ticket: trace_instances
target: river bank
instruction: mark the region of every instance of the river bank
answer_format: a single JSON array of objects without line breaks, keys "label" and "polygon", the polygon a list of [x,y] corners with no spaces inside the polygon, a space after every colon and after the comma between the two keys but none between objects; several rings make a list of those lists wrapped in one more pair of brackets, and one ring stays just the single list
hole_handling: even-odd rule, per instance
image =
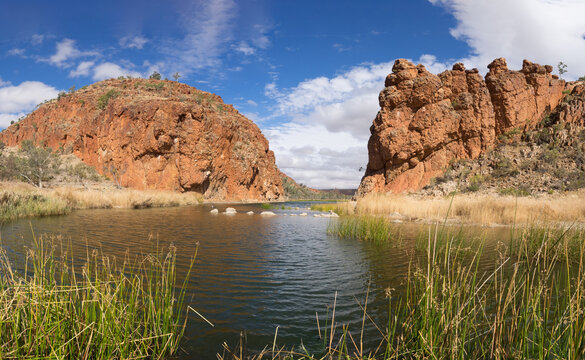
[{"label": "river bank", "polygon": [[357,199],[357,201],[343,202],[318,207],[314,210],[333,210],[339,214],[385,216],[396,222],[443,222],[491,226],[543,223],[585,223],[585,190],[559,194],[519,197],[485,193],[457,194],[450,196],[425,196],[413,194],[373,194]]},{"label": "river bank", "polygon": [[19,182],[0,182],[0,221],[12,220],[25,217],[59,215],[68,214],[73,210],[86,209],[173,207],[199,204],[203,202],[202,195],[195,193],[179,193],[167,191],[144,190],[138,190],[123,188],[119,188],[104,183],[79,185],[72,184],[57,186],[50,188],[38,188],[28,184]]}]

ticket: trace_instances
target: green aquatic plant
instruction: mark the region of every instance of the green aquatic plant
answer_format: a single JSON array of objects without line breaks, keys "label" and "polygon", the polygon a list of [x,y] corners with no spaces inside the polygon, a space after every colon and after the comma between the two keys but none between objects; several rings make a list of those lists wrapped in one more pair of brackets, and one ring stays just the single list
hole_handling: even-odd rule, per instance
[{"label": "green aquatic plant", "polygon": [[[581,231],[553,228],[531,227],[514,235],[509,247],[499,244],[492,271],[481,270],[480,263],[486,259],[481,246],[475,246],[476,241],[468,242],[462,232],[450,232],[438,225],[433,232],[429,233],[424,248],[419,240],[417,254],[412,261],[402,291],[387,291],[389,319],[384,331],[380,325],[380,345],[369,353],[364,353],[345,326],[330,326],[342,330],[337,336],[335,342],[329,342],[325,356],[308,357],[301,353],[292,358],[351,359],[403,359],[407,358],[426,359],[498,359],[511,358],[534,359],[582,359],[585,355],[585,233]],[[364,303],[364,320],[372,321],[365,311]]]},{"label": "green aquatic plant", "polygon": [[55,238],[46,239],[42,238],[28,250],[24,267],[13,267],[4,248],[0,247],[0,359],[38,359],[43,358],[66,359],[132,359],[145,358],[160,359],[176,353],[186,325],[187,315],[184,303],[186,285],[194,262],[193,256],[182,285],[177,285],[176,262],[176,249],[172,246],[166,251],[156,249],[152,254],[141,256],[132,261],[127,256],[120,263],[96,250],[89,250],[82,266],[71,257],[71,249],[64,249]]},{"label": "green aquatic plant", "polygon": [[387,242],[395,237],[396,233],[393,229],[390,220],[384,217],[372,216],[353,216],[351,217],[342,217],[335,221],[330,223],[327,230],[328,234],[344,238],[353,238],[365,241],[370,241],[376,243],[382,243]]}]

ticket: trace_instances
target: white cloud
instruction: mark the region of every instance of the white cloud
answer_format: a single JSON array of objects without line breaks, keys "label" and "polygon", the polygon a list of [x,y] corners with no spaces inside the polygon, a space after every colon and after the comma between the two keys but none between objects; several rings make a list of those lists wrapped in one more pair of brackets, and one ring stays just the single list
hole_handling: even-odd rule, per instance
[{"label": "white cloud", "polygon": [[169,55],[168,61],[175,71],[187,74],[194,69],[200,69],[218,66],[221,62],[220,57],[225,51],[232,38],[232,29],[235,24],[233,20],[237,14],[237,6],[235,0],[211,0],[198,2],[185,2],[181,4],[185,7],[180,11],[180,17],[179,21],[186,33],[183,39],[169,42],[164,46],[163,52]]},{"label": "white cloud", "polygon": [[10,125],[12,121],[15,121],[22,117],[26,115],[27,114],[23,112],[21,113],[12,114],[8,113],[0,113],[0,129],[6,128]]},{"label": "white cloud", "polygon": [[71,77],[88,76],[92,67],[95,63],[96,62],[90,61],[84,61],[79,64],[75,70],[71,70],[70,74],[69,72],[69,77]]},{"label": "white cloud", "polygon": [[266,49],[272,44],[267,34],[272,28],[271,26],[256,24],[253,28],[255,33],[252,39],[253,45],[261,49]]},{"label": "white cloud", "polygon": [[119,45],[124,48],[142,49],[143,48],[145,44],[149,42],[149,40],[142,36],[125,36],[119,40]]},{"label": "white cloud", "polygon": [[347,46],[342,45],[344,44],[337,43],[335,43],[332,45],[334,49],[335,49],[339,52],[343,52],[351,50],[351,47]]},{"label": "white cloud", "polygon": [[41,59],[41,61],[45,61],[53,65],[60,67],[68,67],[71,65],[69,61],[80,57],[95,56],[99,54],[92,51],[81,51],[76,48],[75,41],[71,39],[65,39],[58,43],[57,44],[56,49],[56,53],[51,56],[47,59]]},{"label": "white cloud", "polygon": [[242,41],[238,43],[239,44],[233,46],[234,50],[238,52],[242,53],[245,55],[252,55],[255,53],[255,49],[250,46],[247,42],[243,41]]},{"label": "white cloud", "polygon": [[48,99],[55,98],[58,94],[58,90],[53,87],[37,81],[26,81],[17,86],[9,85],[4,87],[5,83],[0,82],[0,110],[0,127],[5,127],[9,125],[10,121],[18,118],[34,108],[38,104]]},{"label": "white cloud", "polygon": [[25,57],[25,49],[19,48],[13,48],[6,53],[11,56],[16,56]]},{"label": "white cloud", "polygon": [[106,62],[93,67],[93,80],[98,81],[123,76],[142,77],[142,74],[138,72],[123,68],[119,65],[110,62]]},{"label": "white cloud", "polygon": [[[363,173],[356,170],[367,165],[367,142],[370,135],[369,129],[379,109],[378,98],[379,92],[383,89],[386,76],[391,72],[393,62],[358,66],[331,78],[321,77],[306,80],[289,89],[279,89],[274,81],[265,85],[264,94],[276,101],[273,117],[285,116],[289,118],[290,123],[271,129],[271,147],[275,151],[278,164],[295,179],[311,186],[328,187],[325,182],[329,179],[328,172],[336,176],[335,187],[357,187]],[[423,55],[417,60],[433,72],[439,72],[446,69],[448,65],[438,62],[432,55]],[[316,155],[308,161],[306,156],[293,149],[301,144],[317,144],[321,147],[315,149]],[[339,164],[347,164],[341,169]],[[324,160],[319,160],[319,156],[323,156]],[[328,144],[321,146],[324,141]]]},{"label": "white cloud", "polygon": [[450,30],[454,37],[467,43],[473,51],[464,61],[467,67],[476,66],[483,72],[487,71],[486,66],[495,58],[506,57],[510,68],[520,69],[523,58],[543,64],[556,65],[560,60],[568,65],[568,72],[564,77],[571,79],[585,75],[585,23],[582,18],[585,13],[585,2],[581,0],[489,0],[428,0],[434,4],[441,4],[449,10],[458,22],[456,27]]},{"label": "white cloud", "polygon": [[31,43],[36,46],[42,44],[45,38],[45,35],[39,34],[33,34],[31,38]]},{"label": "white cloud", "polygon": [[256,107],[258,105],[255,101],[251,100],[247,100],[247,103],[248,105]]},{"label": "white cloud", "polygon": [[324,126],[292,123],[287,123],[262,130],[269,140],[271,149],[275,152],[278,167],[297,181],[316,188],[356,188],[363,174],[363,169],[367,163],[367,149],[362,142],[347,133],[333,133],[327,130]]},{"label": "white cloud", "polygon": [[0,78],[0,87],[6,86],[12,84],[8,81],[3,81],[1,77]]},{"label": "white cloud", "polygon": [[278,89],[274,83],[265,85],[265,95],[275,98],[277,105],[277,113],[281,115],[293,113],[304,113],[312,110],[317,106],[342,102],[365,92],[373,93],[376,98],[378,93],[383,87],[385,77],[391,72],[393,62],[354,67],[347,72],[332,78],[322,77],[306,80],[300,83],[294,88],[282,91]]}]

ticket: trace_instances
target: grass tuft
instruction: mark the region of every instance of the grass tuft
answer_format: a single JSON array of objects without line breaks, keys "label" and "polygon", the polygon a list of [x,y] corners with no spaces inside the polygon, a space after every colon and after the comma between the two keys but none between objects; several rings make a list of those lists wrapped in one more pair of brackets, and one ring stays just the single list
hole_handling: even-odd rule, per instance
[{"label": "grass tuft", "polygon": [[393,237],[394,232],[391,224],[388,218],[372,216],[353,216],[351,217],[342,217],[335,221],[330,223],[327,230],[328,234],[335,235],[344,238],[352,238],[364,241],[370,241],[376,243],[382,243],[390,241]]},{"label": "grass tuft", "polygon": [[12,266],[5,249],[0,247],[0,357],[4,359],[36,359],[45,358],[68,359],[128,359],[149,358],[158,359],[175,354],[184,331],[187,317],[183,304],[186,286],[193,263],[194,257],[182,288],[176,284],[176,250],[172,245],[167,252],[159,251],[130,261],[127,256],[121,263],[94,250],[88,253],[83,266],[77,266],[67,250],[57,254],[56,249],[61,248],[55,239],[40,238],[27,253],[24,269],[19,271]]},{"label": "grass tuft", "polygon": [[0,221],[8,221],[24,217],[37,216],[43,216],[60,215],[69,213],[72,210],[64,200],[34,193],[28,193],[24,192],[20,193],[9,191],[0,191]]}]

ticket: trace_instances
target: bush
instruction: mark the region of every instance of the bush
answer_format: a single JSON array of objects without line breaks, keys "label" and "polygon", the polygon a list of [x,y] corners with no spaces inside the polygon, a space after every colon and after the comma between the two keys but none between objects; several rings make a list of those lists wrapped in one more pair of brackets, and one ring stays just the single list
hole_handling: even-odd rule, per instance
[{"label": "bush", "polygon": [[160,80],[161,80],[161,74],[156,71],[155,71],[150,75],[149,79]]},{"label": "bush", "polygon": [[158,83],[150,84],[152,83],[146,83],[145,86],[147,89],[158,90],[160,90],[164,88],[165,84],[164,82],[162,82]]},{"label": "bush", "polygon": [[19,179],[41,188],[43,187],[43,182],[48,180],[54,176],[58,171],[60,161],[57,154],[53,153],[52,149],[44,147],[35,147],[31,140],[26,140],[21,143],[21,148],[17,154],[12,154],[5,158],[1,159],[0,164],[0,178],[8,180],[15,179]]},{"label": "bush", "polygon": [[103,110],[108,104],[110,100],[111,99],[117,97],[119,94],[117,90],[113,89],[111,89],[100,97],[98,100],[98,105],[97,103],[98,108]]},{"label": "bush", "polygon": [[102,179],[101,177],[94,168],[84,163],[79,163],[74,166],[68,168],[67,171],[69,176],[75,177],[81,181],[86,180],[99,181]]},{"label": "bush", "polygon": [[472,192],[476,192],[480,189],[481,185],[485,182],[485,177],[480,174],[476,174],[470,178],[469,183],[467,190]]},{"label": "bush", "polygon": [[495,165],[492,175],[497,178],[508,177],[514,176],[519,174],[519,171],[512,164],[509,159],[505,158],[499,158]]},{"label": "bush", "polygon": [[556,160],[558,160],[560,156],[560,152],[559,151],[555,149],[550,149],[552,150],[547,150],[543,152],[541,156],[541,160],[549,164],[553,164]]}]

